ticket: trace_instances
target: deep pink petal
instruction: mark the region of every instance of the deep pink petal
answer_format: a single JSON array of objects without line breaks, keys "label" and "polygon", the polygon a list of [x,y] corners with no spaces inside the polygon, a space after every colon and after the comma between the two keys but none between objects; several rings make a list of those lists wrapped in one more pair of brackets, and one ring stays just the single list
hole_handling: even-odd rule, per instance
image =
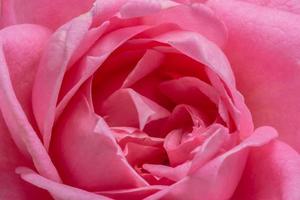
[{"label": "deep pink petal", "polygon": [[281,139],[285,141],[300,152],[300,131],[299,126],[300,120],[299,116],[300,112],[300,97],[299,93],[300,83],[299,74],[300,76],[300,36],[300,25],[299,27],[300,16],[292,13],[286,12],[239,1],[227,0],[229,1],[210,1],[209,4],[225,22],[230,31],[228,44],[225,51],[233,67],[236,76],[238,88],[244,96],[247,104],[253,115],[254,122],[257,127],[265,124],[269,124],[275,127],[278,131]]},{"label": "deep pink petal", "polygon": [[159,105],[153,101],[139,94],[131,89],[120,89],[114,93],[104,102],[101,110],[101,114],[108,122],[112,126],[127,126],[138,127],[142,130],[149,122],[165,118],[169,116],[169,111]]},{"label": "deep pink petal", "polygon": [[143,57],[141,58],[135,67],[130,73],[123,83],[122,87],[128,87],[132,85],[144,77],[152,72],[159,67],[162,62],[163,58],[164,58],[163,54],[158,52],[154,50],[147,50]]}]

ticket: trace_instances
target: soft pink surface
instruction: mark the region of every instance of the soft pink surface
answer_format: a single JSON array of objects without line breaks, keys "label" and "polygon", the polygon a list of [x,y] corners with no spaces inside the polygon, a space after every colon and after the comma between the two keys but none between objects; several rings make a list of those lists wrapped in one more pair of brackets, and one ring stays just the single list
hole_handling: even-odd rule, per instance
[{"label": "soft pink surface", "polygon": [[89,10],[92,6],[94,0],[67,0],[69,1],[61,0],[30,0],[25,3],[21,0],[2,0],[1,2],[2,10],[0,22],[0,27],[8,26],[8,25],[28,23],[37,24],[48,27],[48,28],[55,29],[75,17]]},{"label": "soft pink surface", "polygon": [[[54,168],[36,133],[32,128],[29,121],[34,122],[32,113],[31,100],[31,93],[34,76],[34,72],[37,66],[37,62],[42,50],[49,35],[49,31],[42,27],[34,25],[19,25],[6,28],[0,31],[0,42],[1,46],[0,57],[0,69],[1,73],[0,78],[0,107],[3,115],[0,116],[0,134],[1,138],[0,143],[0,199],[10,199],[14,200],[21,199],[41,198],[50,199],[48,194],[21,181],[19,177],[15,175],[15,168],[21,165],[33,167],[32,158],[37,169],[44,175],[55,179],[57,176]],[[14,32],[20,32],[19,37],[14,37]],[[21,76],[24,82],[20,82]]]},{"label": "soft pink surface", "polygon": [[291,12],[293,13],[300,14],[300,2],[297,0],[240,0],[243,1],[253,3],[259,5],[276,9],[278,9]]},{"label": "soft pink surface", "polygon": [[299,24],[300,16],[292,13],[238,1],[209,1],[209,4],[224,21],[229,29],[229,39],[225,51],[235,71],[238,87],[244,96],[253,116],[254,122],[257,127],[264,124],[271,125],[278,129],[281,139],[289,144],[298,151],[300,151],[300,147],[299,143],[300,139],[300,103],[300,92],[299,94],[300,82],[299,76],[300,74],[300,28]]},{"label": "soft pink surface", "polygon": [[[299,74],[300,52],[299,5],[296,1],[230,0],[181,0],[175,1],[155,0],[128,0],[96,1],[92,6],[92,1],[30,0],[25,3],[18,0],[7,0],[1,4],[0,35],[0,199],[24,200],[32,199],[80,200],[137,199],[155,200],[160,199],[214,200],[237,199],[257,200],[270,199],[300,199],[300,186],[299,130],[300,98],[298,91],[300,87]],[[281,141],[275,139],[279,135]]]}]

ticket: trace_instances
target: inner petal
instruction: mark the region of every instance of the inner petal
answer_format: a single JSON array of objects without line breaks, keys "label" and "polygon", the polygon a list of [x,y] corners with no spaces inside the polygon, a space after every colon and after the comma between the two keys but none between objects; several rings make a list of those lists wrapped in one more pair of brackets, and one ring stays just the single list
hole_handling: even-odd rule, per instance
[{"label": "inner petal", "polygon": [[182,77],[174,80],[166,81],[160,84],[160,91],[176,104],[185,104],[194,106],[200,112],[204,112],[202,116],[205,116],[204,122],[208,123],[212,123],[216,118],[218,112],[216,103],[218,98],[217,93],[214,88],[210,86],[204,82],[196,78],[192,77]]},{"label": "inner petal", "polygon": [[126,126],[137,127],[143,130],[146,124],[154,120],[165,118],[170,114],[168,110],[165,109],[156,103],[149,99],[139,94],[132,89],[120,89],[111,95],[103,104],[100,113],[105,118],[109,125],[114,126]]}]

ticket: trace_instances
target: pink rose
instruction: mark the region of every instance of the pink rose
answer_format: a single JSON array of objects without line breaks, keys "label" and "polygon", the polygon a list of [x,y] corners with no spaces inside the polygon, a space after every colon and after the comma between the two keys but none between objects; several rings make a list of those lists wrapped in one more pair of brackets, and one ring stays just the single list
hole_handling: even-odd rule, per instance
[{"label": "pink rose", "polygon": [[299,93],[300,83],[300,5],[299,1],[229,0],[212,0],[208,1],[192,0],[112,0],[108,1],[60,0],[10,0],[2,1],[0,44],[0,199],[9,200],[45,199],[66,200],[142,199],[151,200],[161,199],[212,200],[261,200],[270,199],[300,200],[300,160],[299,156],[300,146],[300,97]]}]

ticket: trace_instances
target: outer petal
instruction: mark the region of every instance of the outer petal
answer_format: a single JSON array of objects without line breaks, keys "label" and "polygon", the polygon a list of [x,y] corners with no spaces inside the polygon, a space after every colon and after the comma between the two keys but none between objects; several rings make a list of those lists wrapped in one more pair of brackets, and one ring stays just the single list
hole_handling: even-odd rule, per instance
[{"label": "outer petal", "polygon": [[0,115],[0,199],[19,200],[37,199],[41,199],[50,200],[51,199],[50,195],[43,191],[42,191],[34,186],[32,186],[25,182],[21,180],[15,172],[15,168],[21,165],[26,166],[32,167],[32,163],[23,156],[18,150],[16,146],[12,140],[1,114]]},{"label": "outer petal", "polygon": [[61,0],[27,0],[25,4],[23,0],[2,0],[3,11],[0,22],[0,28],[8,25],[17,24],[27,23],[38,24],[54,29],[73,18],[87,11],[93,4],[94,0],[67,0],[69,1]]},{"label": "outer petal", "polygon": [[[29,121],[20,103],[24,103],[23,106],[27,106],[28,100],[30,96],[28,98],[28,92],[23,91],[26,89],[30,91],[31,87],[25,86],[32,84],[32,79],[27,80],[27,83],[13,85],[12,78],[14,73],[24,73],[24,70],[28,70],[28,64],[33,64],[27,60],[30,56],[28,55],[29,49],[26,54],[23,50],[28,48],[33,50],[30,52],[40,54],[36,49],[43,41],[38,40],[44,37],[36,33],[43,33],[42,28],[38,26],[31,26],[29,28],[25,25],[15,27],[11,26],[9,33],[12,34],[16,31],[24,31],[22,36],[24,40],[15,40],[13,38],[2,36],[0,43],[0,109],[4,119],[10,131],[12,137],[19,148],[23,153],[31,156],[36,168],[42,175],[55,180],[59,180],[59,176],[37,134],[32,125]],[[16,53],[14,54],[19,60],[14,60],[15,62],[19,61],[18,65],[11,65],[11,68],[7,65],[10,52]],[[32,77],[29,75],[24,76],[24,78]],[[18,67],[18,71],[14,71],[16,66]],[[4,49],[10,49],[6,52]],[[37,59],[34,55],[33,58]],[[21,49],[18,51],[15,49]],[[26,47],[23,46],[25,43]]]},{"label": "outer petal", "polygon": [[110,200],[110,198],[83,190],[78,188],[76,188],[60,183],[58,183],[41,176],[32,170],[28,168],[23,167],[19,167],[16,171],[19,175],[20,174],[22,179],[40,188],[47,190],[61,200]]},{"label": "outer petal", "polygon": [[264,6],[277,9],[283,10],[291,12],[298,14],[300,14],[300,2],[297,0],[240,0],[243,1],[254,3],[258,5]]},{"label": "outer petal", "polygon": [[250,109],[253,115],[255,125],[258,126],[265,124],[269,124],[275,127],[280,134],[280,138],[285,141],[300,152],[300,130],[299,126],[300,122],[300,95],[299,91],[300,85],[300,25],[299,27],[300,16],[291,13],[258,6],[244,2],[229,0],[225,2],[216,0],[208,3],[222,19],[223,19],[230,31],[228,45],[225,51],[233,67],[236,76],[238,88],[243,94]]},{"label": "outer petal", "polygon": [[238,199],[248,200],[279,199],[300,199],[300,192],[299,188],[300,182],[300,158],[298,153],[285,143],[279,141],[275,141],[264,146],[253,149],[250,153],[242,178],[232,199],[240,200]]},{"label": "outer petal", "polygon": [[[211,9],[203,4],[199,4],[183,5],[181,4],[161,11],[154,14],[146,16],[142,18],[143,23],[151,25],[157,24],[168,23],[176,24],[177,25],[184,30],[197,32],[201,34],[222,48],[225,44],[227,39],[227,30],[223,23],[215,16]],[[181,17],[178,19],[178,13],[181,13]]]}]

